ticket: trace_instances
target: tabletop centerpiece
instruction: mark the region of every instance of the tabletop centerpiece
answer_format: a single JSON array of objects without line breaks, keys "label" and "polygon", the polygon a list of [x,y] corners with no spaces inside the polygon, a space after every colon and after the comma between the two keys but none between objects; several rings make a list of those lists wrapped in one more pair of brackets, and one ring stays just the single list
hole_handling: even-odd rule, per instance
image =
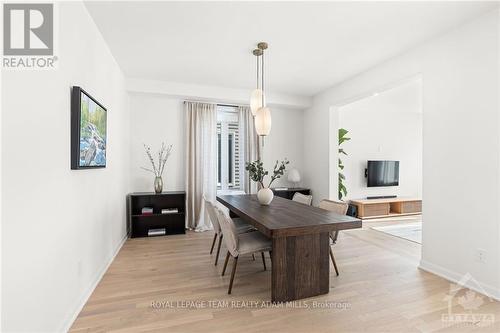
[{"label": "tabletop centerpiece", "polygon": [[271,178],[267,186],[264,185],[264,180],[265,176],[270,175],[268,171],[264,169],[262,160],[256,160],[256,161],[247,163],[245,169],[249,172],[249,176],[251,180],[258,183],[261,187],[258,192],[257,195],[258,200],[261,205],[269,205],[273,199],[274,195],[270,187],[273,182],[277,179],[284,175],[287,166],[289,162],[286,158],[280,162],[277,160],[275,164]]}]

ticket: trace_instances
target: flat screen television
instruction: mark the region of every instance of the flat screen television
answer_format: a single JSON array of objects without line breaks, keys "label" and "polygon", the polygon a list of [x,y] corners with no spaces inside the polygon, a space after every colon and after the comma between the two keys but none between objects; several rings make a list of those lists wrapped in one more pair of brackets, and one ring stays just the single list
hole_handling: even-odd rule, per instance
[{"label": "flat screen television", "polygon": [[393,186],[399,186],[399,161],[368,161],[367,166],[367,186],[370,187]]}]

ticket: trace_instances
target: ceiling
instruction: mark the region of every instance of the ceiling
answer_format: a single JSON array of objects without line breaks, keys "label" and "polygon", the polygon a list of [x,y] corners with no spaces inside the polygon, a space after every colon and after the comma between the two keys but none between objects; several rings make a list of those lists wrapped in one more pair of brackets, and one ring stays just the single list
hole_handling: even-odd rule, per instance
[{"label": "ceiling", "polygon": [[422,113],[422,81],[420,77],[418,77],[411,80],[408,80],[386,90],[378,92],[364,98],[355,101],[340,108],[340,118],[346,112],[378,112],[383,109],[384,114],[393,113]]},{"label": "ceiling", "polygon": [[437,35],[497,6],[491,2],[160,2],[128,1],[124,2],[87,2],[86,6],[122,69],[127,77],[185,83],[212,85],[233,88],[251,88],[255,86],[255,58],[250,52],[259,41],[267,41],[270,46],[266,55],[267,89],[274,92],[311,96]]}]

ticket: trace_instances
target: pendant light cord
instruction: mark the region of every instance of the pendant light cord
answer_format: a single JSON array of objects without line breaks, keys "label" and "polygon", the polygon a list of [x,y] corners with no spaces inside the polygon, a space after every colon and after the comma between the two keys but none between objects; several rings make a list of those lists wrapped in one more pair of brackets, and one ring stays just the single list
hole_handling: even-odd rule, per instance
[{"label": "pendant light cord", "polygon": [[260,80],[259,79],[259,56],[256,56],[256,68],[257,66],[256,75],[256,79],[257,81],[256,88],[259,89]]},{"label": "pendant light cord", "polygon": [[[264,102],[264,94],[265,96],[264,89],[264,50],[262,50],[262,56],[261,54],[262,59],[261,68],[262,71],[261,76],[262,83],[261,87],[262,91],[262,102],[261,107],[263,108],[265,107]],[[261,136],[262,142],[262,151],[264,148],[264,136]]]},{"label": "pendant light cord", "polygon": [[262,94],[262,108],[264,108],[265,107],[264,102],[264,50],[262,50],[262,56],[261,54],[262,60],[261,67],[262,73],[261,78],[262,82],[261,86]]}]

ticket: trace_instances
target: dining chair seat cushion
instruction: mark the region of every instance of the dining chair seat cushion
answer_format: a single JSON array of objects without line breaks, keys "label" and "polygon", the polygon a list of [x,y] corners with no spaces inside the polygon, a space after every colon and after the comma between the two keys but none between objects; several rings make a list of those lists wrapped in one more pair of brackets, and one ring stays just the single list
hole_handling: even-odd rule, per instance
[{"label": "dining chair seat cushion", "polygon": [[253,226],[247,223],[240,218],[232,218],[234,224],[237,232],[240,233],[245,233],[247,232],[256,230]]},{"label": "dining chair seat cushion", "polygon": [[305,195],[298,192],[297,192],[293,194],[292,201],[298,202],[302,204],[304,204],[310,206],[312,202],[312,195]]},{"label": "dining chair seat cushion", "polygon": [[272,245],[271,240],[258,231],[250,232],[238,235],[239,240],[238,242],[238,246],[237,250],[238,254],[249,254],[259,252],[263,252],[272,250]]}]

